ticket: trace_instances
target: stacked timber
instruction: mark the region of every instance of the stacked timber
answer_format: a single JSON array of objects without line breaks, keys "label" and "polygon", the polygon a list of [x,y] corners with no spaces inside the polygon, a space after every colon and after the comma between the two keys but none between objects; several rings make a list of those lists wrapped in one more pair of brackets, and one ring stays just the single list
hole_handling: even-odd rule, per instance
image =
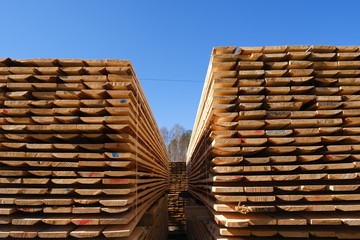
[{"label": "stacked timber", "polygon": [[134,229],[140,228],[144,228],[143,234],[139,240],[162,240],[162,239],[166,240],[168,237],[168,214],[167,195],[165,194],[151,206],[142,218],[140,222],[139,221],[139,226]]},{"label": "stacked timber", "polygon": [[184,211],[185,199],[181,195],[182,192],[186,191],[186,161],[182,162],[169,162],[170,176],[170,187],[168,193],[168,203],[169,225],[169,231],[185,231],[185,218]]},{"label": "stacked timber", "polygon": [[138,228],[138,223],[151,206],[161,198],[168,186],[168,153],[146,98],[130,62],[126,60],[39,59],[28,59],[14,60],[7,58],[0,60],[0,185],[0,238],[99,238],[140,239],[145,237],[144,232],[147,228]]},{"label": "stacked timber", "polygon": [[212,215],[211,219],[198,222],[190,229],[198,229],[207,240],[205,232],[214,239],[277,239],[287,238],[360,239],[360,56],[359,46],[314,46],[239,47],[226,47],[214,48],[212,55],[189,147],[187,164],[188,190],[194,197],[207,207]]},{"label": "stacked timber", "polygon": [[[185,205],[186,224],[187,240],[212,239],[212,235],[213,231],[212,229],[209,230],[206,225],[211,221],[213,221],[213,217],[211,213],[203,203],[192,197],[187,197]],[[214,222],[212,226],[215,226]]]}]

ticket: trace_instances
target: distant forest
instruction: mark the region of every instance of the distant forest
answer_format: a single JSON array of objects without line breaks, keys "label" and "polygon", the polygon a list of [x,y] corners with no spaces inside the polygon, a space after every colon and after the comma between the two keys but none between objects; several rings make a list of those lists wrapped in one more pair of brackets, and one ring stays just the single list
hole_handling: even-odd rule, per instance
[{"label": "distant forest", "polygon": [[190,130],[185,130],[181,125],[177,124],[175,124],[170,130],[165,127],[161,128],[160,131],[163,137],[169,153],[170,157],[169,161],[173,162],[177,162],[186,161],[186,154],[192,131]]}]

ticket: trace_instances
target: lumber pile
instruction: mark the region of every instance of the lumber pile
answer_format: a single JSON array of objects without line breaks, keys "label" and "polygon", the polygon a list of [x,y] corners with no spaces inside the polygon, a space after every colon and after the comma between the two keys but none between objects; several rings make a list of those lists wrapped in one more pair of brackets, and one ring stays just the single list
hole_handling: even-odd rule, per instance
[{"label": "lumber pile", "polygon": [[189,147],[187,164],[188,190],[195,198],[208,208],[212,216],[210,220],[199,221],[189,228],[204,232],[199,239],[210,239],[204,236],[210,235],[214,239],[278,239],[287,238],[360,239],[360,52],[357,46],[314,46],[239,47],[220,47],[213,50]]},{"label": "lumber pile", "polygon": [[124,60],[41,59],[23,59],[15,60],[3,57],[0,61],[0,185],[0,238],[83,238],[152,239],[144,234],[145,228],[137,227],[142,217],[154,203],[158,201],[168,188],[168,153],[148,103],[130,61]]},{"label": "lumber pile", "polygon": [[211,213],[203,203],[194,198],[190,197],[186,198],[185,209],[186,223],[187,239],[190,240],[208,239],[212,239],[213,230],[207,228],[207,224],[211,221],[214,227],[215,223],[212,221],[213,217]]},{"label": "lumber pile", "polygon": [[184,211],[185,199],[179,195],[186,190],[186,161],[183,162],[169,162],[170,176],[170,187],[168,193],[168,203],[169,225],[169,231],[185,231],[185,220]]},{"label": "lumber pile", "polygon": [[165,194],[151,206],[142,218],[135,230],[138,228],[142,228],[143,235],[138,239],[145,240],[159,240],[164,239],[164,240],[168,238],[168,214],[167,195]]}]

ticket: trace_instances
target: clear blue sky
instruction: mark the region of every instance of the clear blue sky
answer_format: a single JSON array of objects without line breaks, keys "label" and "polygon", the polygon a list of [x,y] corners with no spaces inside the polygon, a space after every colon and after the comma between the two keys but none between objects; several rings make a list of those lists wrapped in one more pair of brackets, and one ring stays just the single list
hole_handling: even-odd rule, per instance
[{"label": "clear blue sky", "polygon": [[[360,1],[303,0],[269,1],[214,0],[180,1],[165,1],[77,0],[9,1],[1,0],[0,45],[0,57],[24,58],[46,57],[67,58],[102,59],[110,58],[131,59],[159,126],[169,128],[177,123],[188,129],[192,129],[212,48],[216,46],[251,46],[313,44],[346,45],[360,45],[360,20],[359,15]],[[172,82],[168,81],[154,81],[150,79],[180,80]],[[197,81],[199,82],[186,82],[181,80]]]}]

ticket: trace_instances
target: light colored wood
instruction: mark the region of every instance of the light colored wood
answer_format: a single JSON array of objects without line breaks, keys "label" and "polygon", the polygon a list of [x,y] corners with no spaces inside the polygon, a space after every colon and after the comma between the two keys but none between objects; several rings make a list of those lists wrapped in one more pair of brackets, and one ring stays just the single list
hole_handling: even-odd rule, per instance
[{"label": "light colored wood", "polygon": [[[73,59],[39,59],[35,60],[19,60],[16,67],[11,66],[13,72],[6,70],[0,70],[0,79],[5,80],[2,74],[9,75],[0,87],[8,87],[3,96],[4,108],[0,119],[1,127],[4,132],[0,137],[3,143],[0,147],[0,153],[2,166],[0,182],[7,185],[0,190],[2,196],[17,194],[17,198],[1,198],[4,205],[1,212],[13,217],[16,210],[25,216],[15,218],[14,224],[25,228],[17,228],[12,231],[2,231],[1,235],[14,237],[67,238],[73,235],[88,237],[100,235],[102,231],[93,231],[89,236],[84,232],[76,232],[71,221],[78,223],[94,213],[102,212],[133,217],[134,202],[141,204],[144,212],[160,196],[160,192],[167,188],[167,151],[143,92],[129,61],[110,60],[104,61]],[[104,142],[121,143],[126,149],[125,153],[119,150],[105,154]],[[81,204],[97,204],[121,196],[124,206],[98,206]],[[136,236],[132,239],[144,238],[145,228],[130,235],[137,223],[125,227],[128,236]],[[219,114],[218,120],[232,121],[233,118]],[[3,218],[4,224],[10,224],[11,217]],[[232,92],[225,89],[221,89],[213,92]],[[27,229],[25,225],[35,225],[34,229]],[[59,226],[49,227],[39,222]],[[59,217],[45,218],[60,213]],[[13,64],[9,58],[3,62]],[[107,224],[111,224],[110,218],[105,219]],[[153,240],[157,236],[152,229]],[[82,194],[82,199],[73,198]],[[91,195],[104,194],[96,198]],[[82,218],[71,214],[81,214]],[[124,128],[114,127],[123,124]],[[65,217],[64,212],[72,216]],[[19,185],[13,188],[9,185]]]},{"label": "light colored wood", "polygon": [[62,227],[56,226],[56,227],[54,226],[50,227],[38,232],[38,236],[41,238],[67,238],[70,236],[70,232],[74,229],[74,226],[69,225],[67,226],[60,226]]},{"label": "light colored wood", "polygon": [[[189,223],[190,229],[203,229],[196,237],[203,240],[212,235],[212,239],[251,239],[260,236],[271,238],[278,233],[277,238],[287,237],[310,238],[314,237],[333,238],[337,237],[336,232],[340,232],[337,238],[348,238],[352,233],[343,229],[347,222],[355,225],[359,223],[354,216],[344,216],[345,223],[340,217],[339,212],[358,211],[357,201],[359,157],[358,120],[360,113],[358,107],[360,99],[355,95],[359,92],[357,76],[359,63],[354,61],[359,47],[315,46],[255,47],[239,48],[236,61],[236,68],[223,68],[222,76],[230,76],[235,71],[239,80],[233,85],[222,85],[222,90],[217,93],[217,97],[226,96],[226,88],[239,87],[236,105],[239,115],[234,119],[228,118],[235,110],[222,108],[224,118],[223,122],[215,122],[214,119],[222,119],[212,112],[215,80],[213,75],[217,69],[212,63],[216,57],[211,59],[187,155],[188,169],[188,187],[191,194],[216,214],[234,211],[236,206],[243,212],[256,211],[276,211],[267,215],[277,220],[275,227],[262,226],[261,231],[245,225],[228,228],[223,223],[212,227],[210,222]],[[233,219],[239,219],[243,216],[251,220],[253,212],[245,215],[234,215]],[[333,229],[332,225],[340,225],[338,230]],[[303,225],[303,229],[294,226]],[[315,226],[326,226],[321,229]]]},{"label": "light colored wood", "polygon": [[70,232],[70,235],[77,238],[93,238],[99,236],[105,227],[106,226],[81,226],[76,228]]},{"label": "light colored wood", "polygon": [[44,228],[40,226],[33,227],[35,226],[25,226],[27,227],[22,226],[20,227],[18,227],[10,229],[9,235],[14,238],[35,238],[38,236],[38,232],[42,230]]}]

